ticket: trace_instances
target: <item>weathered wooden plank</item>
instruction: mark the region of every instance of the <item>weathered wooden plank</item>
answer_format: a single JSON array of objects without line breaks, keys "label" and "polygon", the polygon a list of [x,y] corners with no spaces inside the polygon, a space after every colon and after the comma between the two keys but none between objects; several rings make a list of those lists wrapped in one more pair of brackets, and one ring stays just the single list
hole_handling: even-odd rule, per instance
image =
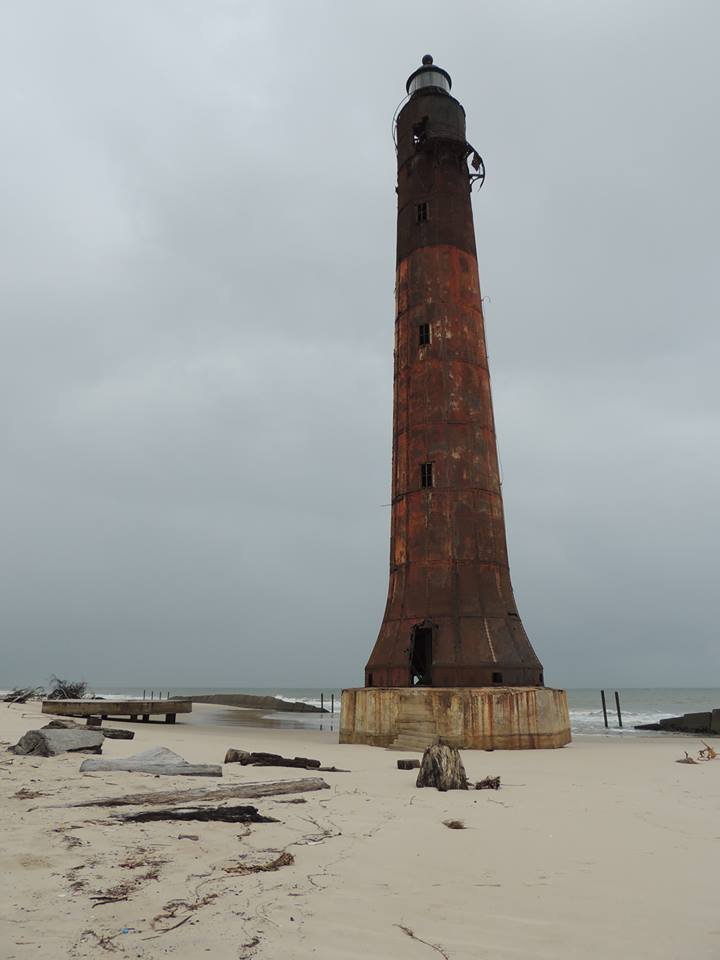
[{"label": "weathered wooden plank", "polygon": [[63,808],[108,807],[134,805],[180,804],[198,801],[216,801],[237,798],[257,798],[329,789],[329,784],[321,778],[314,777],[291,780],[242,783],[216,788],[193,788],[181,790],[160,791],[121,795],[108,798],[100,798],[68,804],[53,805],[46,808]]}]

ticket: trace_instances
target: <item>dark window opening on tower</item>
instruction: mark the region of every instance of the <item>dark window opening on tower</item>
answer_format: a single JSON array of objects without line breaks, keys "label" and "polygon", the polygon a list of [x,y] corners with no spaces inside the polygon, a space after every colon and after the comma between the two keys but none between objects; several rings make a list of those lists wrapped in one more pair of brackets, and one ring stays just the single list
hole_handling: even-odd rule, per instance
[{"label": "dark window opening on tower", "polygon": [[372,688],[373,684],[373,673],[369,672],[367,676],[367,686]]},{"label": "dark window opening on tower", "polygon": [[429,462],[421,464],[421,488],[429,488],[433,486],[433,462]]},{"label": "dark window opening on tower", "polygon": [[429,219],[428,212],[428,202],[421,202],[416,205],[416,217],[417,223],[421,223],[425,222]]},{"label": "dark window opening on tower", "polygon": [[503,680],[503,676],[501,672],[492,672],[492,684],[502,684]]},{"label": "dark window opening on tower", "polygon": [[422,346],[430,344],[430,326],[427,322],[419,325],[419,345]]},{"label": "dark window opening on tower", "polygon": [[425,627],[415,626],[412,631],[410,655],[411,685],[428,686],[432,685],[433,633],[432,627]]},{"label": "dark window opening on tower", "polygon": [[542,686],[544,685],[544,676],[543,672],[540,672],[539,677],[539,685]]},{"label": "dark window opening on tower", "polygon": [[413,142],[415,145],[419,145],[425,142],[427,135],[426,127],[428,118],[424,116],[422,119],[414,124],[412,129],[413,133]]}]

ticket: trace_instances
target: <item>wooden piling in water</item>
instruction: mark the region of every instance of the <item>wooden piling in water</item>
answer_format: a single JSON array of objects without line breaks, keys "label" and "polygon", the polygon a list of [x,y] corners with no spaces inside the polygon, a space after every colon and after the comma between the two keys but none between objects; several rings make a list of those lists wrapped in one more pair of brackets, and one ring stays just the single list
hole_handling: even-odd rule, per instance
[{"label": "wooden piling in water", "polygon": [[619,728],[623,728],[623,725],[620,705],[619,694],[616,690],[614,693],[618,720],[618,724]]},{"label": "wooden piling in water", "polygon": [[605,728],[608,728],[608,722],[606,700],[604,690],[601,690],[601,697]]}]

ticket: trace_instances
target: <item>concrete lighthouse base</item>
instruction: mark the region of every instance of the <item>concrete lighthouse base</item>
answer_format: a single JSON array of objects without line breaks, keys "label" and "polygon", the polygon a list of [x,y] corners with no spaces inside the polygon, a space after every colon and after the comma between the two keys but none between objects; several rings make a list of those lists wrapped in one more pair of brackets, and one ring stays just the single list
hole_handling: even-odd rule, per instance
[{"label": "concrete lighthouse base", "polygon": [[469,749],[532,749],[561,747],[571,741],[566,691],[536,687],[437,688],[429,687],[383,688],[370,687],[343,690],[342,697],[339,741],[343,743],[356,743],[408,749],[423,749],[438,738],[453,746]]}]

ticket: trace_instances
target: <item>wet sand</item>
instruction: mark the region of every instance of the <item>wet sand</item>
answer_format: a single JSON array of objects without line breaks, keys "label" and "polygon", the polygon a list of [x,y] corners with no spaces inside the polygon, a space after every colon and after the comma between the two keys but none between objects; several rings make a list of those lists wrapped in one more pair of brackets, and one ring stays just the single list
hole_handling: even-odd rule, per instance
[{"label": "wet sand", "polygon": [[[281,729],[248,712],[197,706],[189,722],[135,724],[135,741],[105,741],[104,755],[119,758],[157,744],[167,746],[194,762],[221,762],[227,747],[315,757],[353,772],[322,774],[331,788],[317,792],[250,802],[281,822],[245,825],[220,823],[118,823],[105,808],[53,809],[54,805],[126,793],[305,777],[303,770],[227,766],[221,781],[112,772],[80,775],[77,754],[45,759],[0,754],[0,792],[3,812],[0,850],[0,956],[4,959],[119,956],[277,960],[283,958],[415,960],[443,956],[453,960],[538,958],[576,960],[614,955],[641,960],[717,960],[720,954],[716,880],[719,845],[720,760],[693,766],[674,763],[686,751],[697,753],[698,738],[588,738],[556,751],[463,752],[469,778],[501,775],[501,791],[439,793],[414,788],[415,774],[396,770],[397,752],[337,743],[337,730]],[[7,743],[45,722],[37,704],[0,708],[0,738]],[[463,819],[466,830],[448,830],[445,819]],[[277,870],[246,872],[279,860]]]}]

